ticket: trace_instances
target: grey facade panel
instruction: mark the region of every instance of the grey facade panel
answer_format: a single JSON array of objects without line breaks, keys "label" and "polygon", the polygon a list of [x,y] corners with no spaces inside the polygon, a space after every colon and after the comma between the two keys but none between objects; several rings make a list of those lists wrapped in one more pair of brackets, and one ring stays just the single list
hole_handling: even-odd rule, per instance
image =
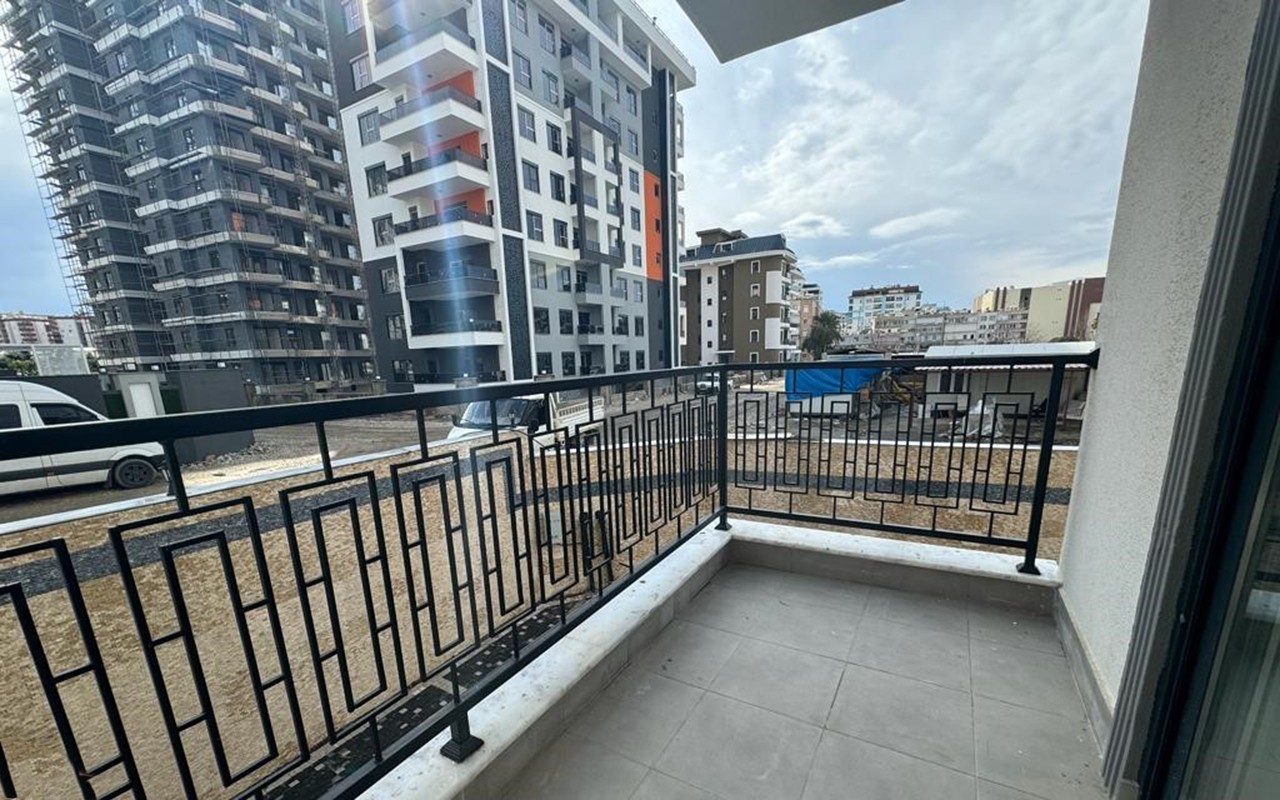
[{"label": "grey facade panel", "polygon": [[514,380],[533,378],[530,334],[531,327],[528,309],[527,271],[525,265],[524,244],[521,239],[511,236],[503,236],[503,248],[508,308],[508,330]]},{"label": "grey facade panel", "polygon": [[497,176],[499,195],[499,217],[503,228],[518,232],[522,230],[520,199],[520,188],[518,176],[514,121],[510,100],[510,78],[509,73],[490,63],[487,67],[491,116],[493,123],[491,134],[492,155],[499,165]]},{"label": "grey facade panel", "polygon": [[367,53],[368,47],[364,27],[351,33],[346,33],[346,21],[342,6],[342,0],[325,0],[324,11],[328,26],[331,60],[334,66],[334,85],[339,107],[344,108],[357,101],[381,91],[381,86],[373,84],[359,91],[355,90],[353,75],[349,65],[356,58]]},{"label": "grey facade panel", "polygon": [[[386,322],[388,316],[404,313],[401,292],[383,293],[380,274],[383,269],[397,270],[397,262],[395,257],[366,261],[363,266],[364,284],[367,288],[368,317],[372,322],[372,339],[376,356],[376,369],[383,379],[387,381],[389,389],[399,390],[404,388],[395,385],[392,362],[396,360],[409,360],[416,354],[409,349],[406,339],[390,339]],[[411,384],[407,390],[413,390]]]},{"label": "grey facade panel", "polygon": [[483,0],[481,11],[483,19],[485,46],[488,54],[503,64],[507,64],[507,52],[505,12],[505,0]]}]

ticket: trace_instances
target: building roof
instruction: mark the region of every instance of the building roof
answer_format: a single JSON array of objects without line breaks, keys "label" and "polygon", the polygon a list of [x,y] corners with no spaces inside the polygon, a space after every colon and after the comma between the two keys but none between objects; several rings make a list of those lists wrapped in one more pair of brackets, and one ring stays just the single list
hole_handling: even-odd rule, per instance
[{"label": "building roof", "polygon": [[920,293],[920,287],[917,285],[899,285],[895,284],[881,287],[872,287],[861,289],[855,289],[850,292],[850,298],[859,297],[896,294]]},{"label": "building roof", "polygon": [[681,257],[681,262],[715,258],[735,258],[744,254],[783,250],[789,251],[784,234],[773,234],[764,236],[750,237],[711,244],[699,245],[685,249]]},{"label": "building roof", "polygon": [[779,4],[774,0],[679,0],[680,5],[722,63],[744,55],[894,4],[901,0],[792,0],[786,4],[785,13],[779,13]]},{"label": "building roof", "polygon": [[1028,343],[973,345],[941,345],[928,347],[925,358],[951,358],[969,356],[1029,356],[1038,357],[1061,356],[1086,356],[1099,348],[1095,342],[1055,342],[1051,343]]}]

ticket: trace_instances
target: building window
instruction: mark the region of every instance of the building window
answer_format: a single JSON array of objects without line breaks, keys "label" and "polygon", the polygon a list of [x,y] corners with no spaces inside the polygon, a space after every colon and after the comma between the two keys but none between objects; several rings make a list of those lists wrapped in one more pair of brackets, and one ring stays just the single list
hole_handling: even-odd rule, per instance
[{"label": "building window", "polygon": [[571,281],[572,283],[571,271],[569,267],[560,267],[558,270],[558,284],[561,291],[568,292],[572,290]]},{"label": "building window", "polygon": [[351,34],[361,29],[365,25],[364,16],[364,4],[363,0],[343,0],[342,5],[343,15],[345,23],[346,33]]},{"label": "building window", "polygon": [[759,336],[760,332],[757,330],[750,330],[749,333],[749,343],[759,343]]},{"label": "building window", "polygon": [[661,219],[654,219],[654,228],[655,232],[661,232]]},{"label": "building window", "polygon": [[391,215],[387,215],[376,218],[372,221],[374,233],[375,243],[378,246],[384,246],[392,244],[394,240],[394,228]]},{"label": "building window", "polygon": [[526,215],[527,219],[528,237],[535,241],[544,241],[543,218],[541,214],[527,210]]},{"label": "building window", "polygon": [[622,131],[621,122],[615,116],[610,115],[607,121],[607,124],[614,133],[620,136]]},{"label": "building window", "polygon": [[565,176],[552,172],[550,173],[551,185],[551,195],[553,200],[564,202],[566,200],[565,183]]},{"label": "building window", "polygon": [[572,310],[559,310],[559,329],[561,334],[574,334],[574,318]]},{"label": "building window", "polygon": [[620,99],[620,89],[618,76],[610,69],[604,66],[602,61],[602,66],[605,83],[612,91],[613,98],[616,100]]},{"label": "building window", "polygon": [[396,268],[384,268],[380,270],[380,282],[383,293],[395,293],[399,291],[399,285],[398,272]]},{"label": "building window", "polygon": [[121,51],[116,54],[116,60],[118,71],[122,74],[129,71],[130,65],[127,51]]},{"label": "building window", "polygon": [[562,371],[564,375],[571,376],[576,374],[576,353],[571,351],[562,352]]},{"label": "building window", "polygon": [[193,169],[191,175],[191,182],[193,191],[197,193],[203,192],[204,187],[202,171],[198,169]]},{"label": "building window", "polygon": [[632,244],[632,265],[640,268],[643,264],[643,257],[641,245],[636,245]]},{"label": "building window", "polygon": [[522,137],[532,141],[536,142],[536,134],[535,119],[532,112],[522,107],[518,107],[518,116],[519,132]]},{"label": "building window", "polygon": [[639,135],[635,130],[628,129],[626,133],[627,148],[629,153],[633,156],[638,156],[640,151]]},{"label": "building window", "polygon": [[353,80],[354,88],[357,92],[371,85],[372,81],[369,58],[367,54],[364,54],[351,61],[351,69]]},{"label": "building window", "polygon": [[538,17],[540,31],[539,33],[540,43],[543,49],[552,54],[556,54],[556,33],[554,24],[541,15]]},{"label": "building window", "polygon": [[760,354],[757,352],[751,352],[749,355],[749,361],[752,363],[759,363],[760,359]]},{"label": "building window", "polygon": [[754,260],[750,262],[750,270],[751,274],[759,274],[761,271],[761,262],[758,260]]},{"label": "building window", "polygon": [[536,193],[540,193],[540,177],[538,165],[528,161],[522,161],[522,175],[524,188],[529,191]]},{"label": "building window", "polygon": [[394,314],[386,316],[386,329],[388,338],[392,340],[404,340],[405,336],[404,321],[403,314]]},{"label": "building window", "polygon": [[759,297],[761,294],[761,284],[757,283],[750,284],[750,297]]},{"label": "building window", "polygon": [[547,272],[547,268],[545,263],[540,261],[530,261],[531,280],[533,287],[539,289],[546,289],[548,285]]},{"label": "building window", "polygon": [[760,319],[760,308],[757,306],[752,306],[749,311],[749,319],[754,321]]},{"label": "building window", "polygon": [[628,179],[629,177],[629,189],[633,192],[640,192],[640,179],[639,172],[635,169],[629,169]]},{"label": "building window", "polygon": [[549,309],[536,306],[533,310],[534,316],[534,330],[535,334],[551,334]]},{"label": "building window", "polygon": [[632,230],[640,231],[642,226],[640,209],[634,207],[630,209],[630,222]]},{"label": "building window", "polygon": [[402,383],[410,383],[414,382],[414,368],[411,360],[392,360],[392,366],[393,380]]},{"label": "building window", "polygon": [[166,60],[170,60],[177,57],[177,51],[174,39],[171,37],[167,37],[164,42],[164,52]]},{"label": "building window", "polygon": [[562,141],[561,128],[549,122],[547,124],[547,134],[548,148],[553,152],[557,154],[562,154]]},{"label": "building window", "polygon": [[[636,369],[641,371],[646,369],[646,355],[644,351],[635,351],[635,363]],[[637,335],[643,333],[639,330],[637,330]]]},{"label": "building window", "polygon": [[706,300],[706,306],[710,308],[713,304],[713,299],[709,297]]},{"label": "building window", "polygon": [[515,73],[517,84],[532,90],[532,73],[530,61],[527,57],[517,51],[513,51],[514,62],[515,66]]},{"label": "building window", "polygon": [[634,323],[634,331],[636,336],[644,336],[644,319],[641,317],[636,317]]},{"label": "building window", "polygon": [[558,106],[560,99],[558,78],[550,72],[544,70],[544,99],[549,103]]},{"label": "building window", "polygon": [[635,89],[628,85],[625,90],[626,94],[626,101],[628,112],[633,115],[638,115],[638,95]]},{"label": "building window", "polygon": [[634,302],[643,302],[644,298],[644,285],[642,281],[633,281],[633,290],[632,294]]},{"label": "building window", "polygon": [[387,191],[387,176],[385,164],[379,164],[366,169],[366,176],[369,196],[373,197],[385,194]]},{"label": "building window", "polygon": [[528,17],[526,0],[512,0],[512,21],[515,28],[524,34],[528,34]]},{"label": "building window", "polygon": [[712,328],[713,326],[713,320],[709,319],[706,322],[706,327],[708,328]]},{"label": "building window", "polygon": [[706,284],[708,285],[712,284],[713,280],[713,276],[709,275],[706,278]]},{"label": "building window", "polygon": [[555,246],[567,248],[569,245],[568,223],[561,220],[555,220],[553,224],[554,240]]},{"label": "building window", "polygon": [[552,354],[548,352],[538,352],[536,355],[537,373],[540,375],[552,374]]},{"label": "building window", "polygon": [[189,128],[184,128],[182,133],[186,152],[193,152],[196,148],[196,140],[195,133],[193,128],[187,127]]},{"label": "building window", "polygon": [[358,117],[358,125],[360,133],[361,145],[367,145],[380,141],[379,113],[376,109]]}]

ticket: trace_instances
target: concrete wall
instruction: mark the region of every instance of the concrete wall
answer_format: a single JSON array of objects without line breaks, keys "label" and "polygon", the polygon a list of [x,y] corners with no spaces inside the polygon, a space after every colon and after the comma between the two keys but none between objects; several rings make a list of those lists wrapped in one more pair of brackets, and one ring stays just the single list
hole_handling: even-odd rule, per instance
[{"label": "concrete wall", "polygon": [[1066,326],[1070,284],[1064,282],[1033,288],[1031,295],[1027,326],[1026,340],[1030,342],[1047,342],[1062,336]]},{"label": "concrete wall", "polygon": [[1191,336],[1223,192],[1259,0],[1154,0],[1151,7],[1115,222],[1106,283],[1107,314],[1102,315],[1098,335],[1102,360],[1090,390],[1062,557],[1062,600],[1107,708],[1113,709],[1125,662],[1166,464]]},{"label": "concrete wall", "polygon": [[[246,407],[249,403],[243,380],[243,374],[237,370],[192,370],[167,373],[167,383],[179,390],[183,412],[192,412]],[[250,446],[255,442],[252,430],[180,440],[175,445],[179,459],[184,464],[202,460],[211,455],[234,452]]]}]

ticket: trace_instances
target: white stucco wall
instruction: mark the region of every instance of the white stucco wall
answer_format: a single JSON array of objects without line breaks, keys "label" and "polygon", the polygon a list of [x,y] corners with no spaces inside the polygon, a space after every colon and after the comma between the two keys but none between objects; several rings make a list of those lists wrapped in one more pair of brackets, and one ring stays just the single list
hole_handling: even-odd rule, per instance
[{"label": "white stucco wall", "polygon": [[1124,666],[1170,444],[1201,287],[1221,201],[1259,0],[1152,0],[1109,258],[1106,304],[1097,336],[1102,358],[1090,391],[1062,558],[1063,599],[1109,708],[1113,709]]}]

